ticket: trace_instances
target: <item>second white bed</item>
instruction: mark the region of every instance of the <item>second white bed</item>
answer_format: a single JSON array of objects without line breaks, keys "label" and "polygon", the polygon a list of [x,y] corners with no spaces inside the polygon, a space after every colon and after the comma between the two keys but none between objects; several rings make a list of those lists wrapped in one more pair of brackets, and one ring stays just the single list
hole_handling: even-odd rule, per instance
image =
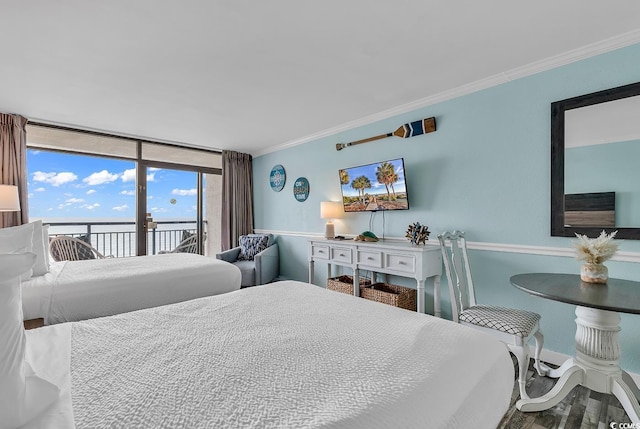
[{"label": "second white bed", "polygon": [[229,292],[240,288],[241,274],[238,268],[231,264],[213,258],[187,253],[174,253],[161,255],[60,262],[52,263],[50,272],[22,284],[23,311],[25,320],[43,318],[46,324],[76,321],[116,314]]}]

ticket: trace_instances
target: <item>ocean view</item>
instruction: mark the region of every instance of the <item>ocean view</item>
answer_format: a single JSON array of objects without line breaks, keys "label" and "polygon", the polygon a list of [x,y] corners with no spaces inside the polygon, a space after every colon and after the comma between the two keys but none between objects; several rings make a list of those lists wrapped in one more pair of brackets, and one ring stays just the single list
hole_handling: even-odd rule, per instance
[{"label": "ocean view", "polygon": [[144,198],[146,210],[158,225],[147,233],[147,253],[152,254],[175,249],[181,242],[184,234],[195,232],[197,224],[198,184],[196,172],[152,167],[145,167],[146,184],[144,196],[138,195],[136,183],[138,168],[134,161],[80,154],[74,154],[43,150],[27,149],[27,159],[29,183],[29,214],[31,220],[41,220],[46,224],[50,224],[49,236],[66,235],[83,238],[105,256],[112,255],[116,257],[132,256],[136,254],[136,213],[139,198]]},{"label": "ocean view", "polygon": [[[123,257],[136,255],[135,219],[122,217],[102,218],[84,218],[34,217],[30,220],[41,220],[45,224],[49,224],[49,236],[62,235],[67,235],[86,238],[92,246],[105,256]],[[182,240],[183,234],[190,233],[195,233],[197,226],[195,219],[191,218],[166,218],[162,219],[153,219],[158,223],[157,227],[147,233],[147,248],[149,254],[156,254],[161,251],[170,251],[179,245]]]}]

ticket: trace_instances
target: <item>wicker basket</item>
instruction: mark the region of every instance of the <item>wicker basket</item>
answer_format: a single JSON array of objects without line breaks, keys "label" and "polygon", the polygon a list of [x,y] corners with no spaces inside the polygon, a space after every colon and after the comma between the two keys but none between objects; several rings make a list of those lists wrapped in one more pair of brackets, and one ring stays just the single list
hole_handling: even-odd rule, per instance
[{"label": "wicker basket", "polygon": [[396,285],[384,283],[374,283],[374,284],[362,287],[360,291],[361,298],[383,303],[408,310],[416,311],[417,296],[416,289],[408,288]]},{"label": "wicker basket", "polygon": [[[327,279],[327,289],[336,291],[341,292],[347,294],[353,295],[353,276],[343,275],[341,276]],[[372,281],[362,278],[359,279],[359,284],[361,288],[370,285]]]}]

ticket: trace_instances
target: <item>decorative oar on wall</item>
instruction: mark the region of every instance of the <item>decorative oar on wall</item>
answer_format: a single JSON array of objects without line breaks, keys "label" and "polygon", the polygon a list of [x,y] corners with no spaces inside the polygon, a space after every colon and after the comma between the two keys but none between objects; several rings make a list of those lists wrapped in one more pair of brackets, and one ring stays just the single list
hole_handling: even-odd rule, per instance
[{"label": "decorative oar on wall", "polygon": [[407,138],[424,134],[436,131],[436,126],[435,117],[431,117],[425,119],[401,125],[400,127],[393,132],[380,135],[348,143],[340,143],[336,144],[336,150],[340,151],[344,148],[381,139],[393,136],[404,138]]}]

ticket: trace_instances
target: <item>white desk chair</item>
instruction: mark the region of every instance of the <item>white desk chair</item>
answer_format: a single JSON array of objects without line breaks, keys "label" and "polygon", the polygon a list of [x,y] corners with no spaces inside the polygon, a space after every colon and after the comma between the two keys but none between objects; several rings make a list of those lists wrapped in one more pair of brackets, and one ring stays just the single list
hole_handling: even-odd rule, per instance
[{"label": "white desk chair", "polygon": [[525,387],[526,377],[529,361],[529,341],[534,337],[536,342],[535,357],[535,367],[539,375],[556,375],[550,372],[550,368],[540,362],[539,358],[544,339],[539,324],[541,316],[533,312],[494,306],[477,305],[473,285],[467,254],[464,232],[454,231],[437,235],[441,245],[446,274],[449,285],[452,309],[452,319],[457,323],[475,328],[490,334],[506,344],[509,350],[516,356],[519,368],[518,380],[521,399],[528,398]]}]

